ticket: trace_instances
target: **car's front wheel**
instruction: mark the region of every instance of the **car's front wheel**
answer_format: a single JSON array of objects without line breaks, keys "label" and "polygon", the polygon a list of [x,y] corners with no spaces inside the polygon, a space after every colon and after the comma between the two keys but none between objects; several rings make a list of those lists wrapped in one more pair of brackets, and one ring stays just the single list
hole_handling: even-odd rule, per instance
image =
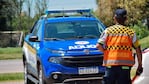
[{"label": "car's front wheel", "polygon": [[43,70],[41,65],[39,65],[38,74],[39,74],[38,77],[39,84],[46,84],[44,81]]},{"label": "car's front wheel", "polygon": [[27,63],[28,62],[24,61],[24,84],[34,84],[28,77],[28,76]]}]

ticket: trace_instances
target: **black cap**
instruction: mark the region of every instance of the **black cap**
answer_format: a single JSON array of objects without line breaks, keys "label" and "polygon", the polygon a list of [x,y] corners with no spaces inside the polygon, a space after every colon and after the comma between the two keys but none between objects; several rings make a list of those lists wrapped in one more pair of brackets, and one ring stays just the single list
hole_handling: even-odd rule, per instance
[{"label": "black cap", "polygon": [[125,18],[127,14],[127,11],[124,9],[117,9],[115,12],[115,17],[118,18]]}]

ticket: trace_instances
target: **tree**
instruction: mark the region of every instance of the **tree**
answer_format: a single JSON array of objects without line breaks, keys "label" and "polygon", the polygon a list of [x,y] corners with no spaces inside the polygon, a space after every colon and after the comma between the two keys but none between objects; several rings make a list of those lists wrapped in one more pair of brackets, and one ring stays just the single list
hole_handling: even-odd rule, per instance
[{"label": "tree", "polygon": [[3,8],[6,6],[6,4],[5,6],[6,2],[2,0],[0,2],[0,23],[1,27],[0,25],[0,31],[4,30],[5,27],[6,29],[6,19],[4,15],[3,17],[4,12]]},{"label": "tree", "polygon": [[48,0],[36,0],[36,7],[35,5],[37,17],[38,19],[45,11],[48,7]]},{"label": "tree", "polygon": [[12,6],[9,0],[1,0],[0,3],[0,23],[1,27],[0,25],[0,31],[8,30],[12,30],[11,25],[11,21],[13,17],[13,14],[15,14],[13,10],[12,11]]},{"label": "tree", "polygon": [[97,16],[108,26],[112,24],[113,18],[113,11],[117,8],[125,8],[127,10],[128,14],[128,23],[131,24],[136,24],[138,20],[141,20],[146,17],[149,16],[149,0],[97,0],[98,10],[96,12]]},{"label": "tree", "polygon": [[30,28],[31,26],[31,22],[32,24],[31,19],[32,19],[31,16],[31,12],[33,5],[33,0],[26,0],[27,12],[27,18],[28,16],[27,23],[27,28]]},{"label": "tree", "polygon": [[[16,29],[16,30],[21,30],[23,27],[22,27],[22,18],[21,17],[22,17],[21,14],[22,14],[22,7],[23,7],[23,4],[25,0],[11,0],[11,3],[13,5],[13,10],[16,12],[15,17],[13,19],[18,19],[16,21],[17,24],[13,26],[15,30]],[[14,21],[14,20],[13,21]],[[14,23],[14,22],[13,22]]]},{"label": "tree", "polygon": [[18,24],[21,25],[21,19],[17,20],[19,21],[17,25],[13,27],[12,25],[13,23],[13,19],[20,17],[22,11],[22,7],[24,0],[1,0],[0,3],[0,7],[1,5],[0,10],[0,23],[1,27],[0,30],[10,30],[19,29],[20,27],[19,28]]}]

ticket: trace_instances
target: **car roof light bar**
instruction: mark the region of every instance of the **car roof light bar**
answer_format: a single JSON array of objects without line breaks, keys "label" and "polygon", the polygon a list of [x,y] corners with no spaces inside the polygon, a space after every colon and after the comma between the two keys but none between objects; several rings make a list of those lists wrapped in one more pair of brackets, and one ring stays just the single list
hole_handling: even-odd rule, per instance
[{"label": "car roof light bar", "polygon": [[[65,17],[74,16],[72,15],[78,16],[74,14],[79,14],[80,17],[80,15],[83,16],[90,17],[90,16],[94,17],[93,16],[91,13],[91,9],[75,9],[73,10],[49,10],[45,11],[45,15],[43,15],[39,18],[42,19],[47,19],[48,15],[50,15],[50,17]],[[59,14],[59,15],[58,16],[58,14]]]},{"label": "car roof light bar", "polygon": [[80,9],[76,10],[47,10],[45,13],[46,15],[54,13],[90,13],[91,10],[89,9]]}]

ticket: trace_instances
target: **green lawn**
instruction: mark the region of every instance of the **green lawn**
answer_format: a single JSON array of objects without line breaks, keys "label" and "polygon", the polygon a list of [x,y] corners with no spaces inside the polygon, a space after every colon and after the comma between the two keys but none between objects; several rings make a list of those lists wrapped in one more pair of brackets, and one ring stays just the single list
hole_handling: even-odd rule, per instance
[{"label": "green lawn", "polygon": [[2,73],[4,74],[0,74],[0,83],[2,81],[6,81],[19,80],[23,80],[24,78],[24,74],[22,73]]},{"label": "green lawn", "polygon": [[21,59],[22,57],[22,48],[20,47],[10,47],[6,48],[0,48],[0,60],[14,59]]},{"label": "green lawn", "polygon": [[0,54],[8,54],[9,52],[9,54],[22,53],[22,48],[20,47],[8,47],[6,48],[0,48]]}]

